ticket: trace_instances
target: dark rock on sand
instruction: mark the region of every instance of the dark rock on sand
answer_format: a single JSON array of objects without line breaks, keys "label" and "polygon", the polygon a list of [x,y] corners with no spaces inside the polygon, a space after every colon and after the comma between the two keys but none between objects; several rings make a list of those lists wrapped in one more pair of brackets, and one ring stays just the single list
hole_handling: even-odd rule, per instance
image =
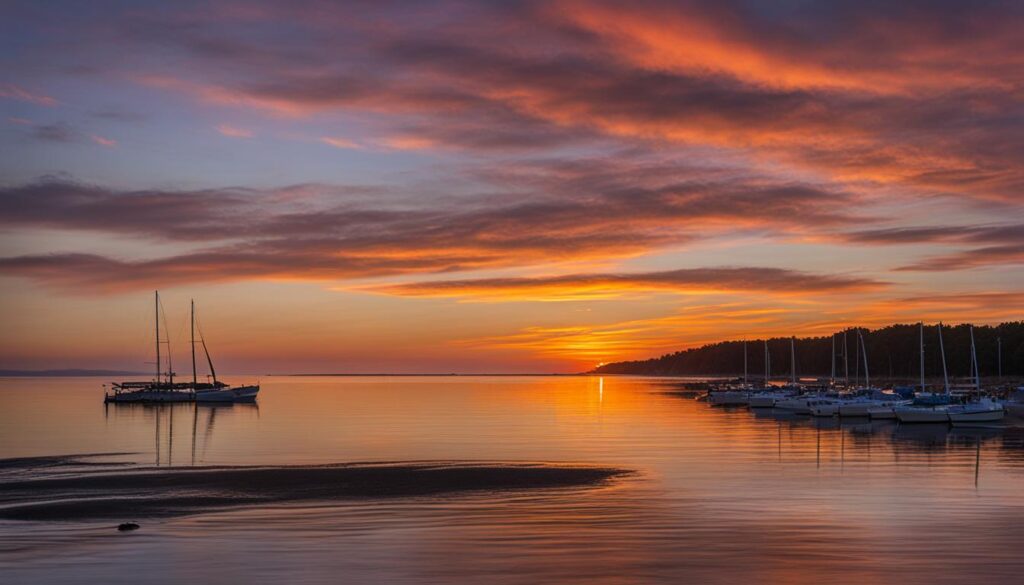
[{"label": "dark rock on sand", "polygon": [[118,527],[118,531],[131,531],[139,529],[140,525],[136,523],[130,522],[125,523],[121,523]]}]

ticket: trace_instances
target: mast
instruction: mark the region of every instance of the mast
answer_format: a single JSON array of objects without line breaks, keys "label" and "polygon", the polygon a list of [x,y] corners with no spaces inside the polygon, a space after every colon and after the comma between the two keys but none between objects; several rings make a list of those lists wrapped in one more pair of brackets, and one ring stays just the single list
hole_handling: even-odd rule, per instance
[{"label": "mast", "polygon": [[997,374],[1000,381],[1002,377],[1001,360],[1001,354],[1002,356],[1001,347],[1001,337],[997,337]]},{"label": "mast", "polygon": [[847,330],[844,330],[843,352],[844,362],[844,376],[845,384],[848,388],[849,384],[849,374],[848,353]]},{"label": "mast", "polygon": [[858,330],[858,334],[860,341],[862,349],[865,372],[865,388],[870,389],[870,380],[868,368],[868,364],[866,346],[862,332]]},{"label": "mast", "polygon": [[796,374],[795,349],[795,335],[791,339],[791,373],[792,383],[795,387],[797,381]]},{"label": "mast", "polygon": [[[166,373],[168,383],[173,385],[173,380],[174,374],[171,353],[171,343],[169,337],[169,327],[166,318],[166,311],[163,312],[165,334],[167,349],[168,370]],[[162,304],[158,304],[158,309],[162,308]]]},{"label": "mast", "polygon": [[973,325],[969,327],[971,347],[972,361],[972,366],[976,391],[980,392],[980,377],[979,366],[976,353],[976,349],[973,332]]},{"label": "mast", "polygon": [[[855,386],[859,384],[860,352],[860,346],[855,338],[855,371],[854,384]],[[857,328],[856,331],[859,337],[860,332],[859,328]]]},{"label": "mast", "polygon": [[830,386],[835,384],[836,369],[835,352],[835,333],[831,337],[831,367]]},{"label": "mast", "polygon": [[744,385],[746,386],[748,382],[748,374],[747,351],[747,342],[744,338],[743,343],[743,354],[744,372],[743,377]]},{"label": "mast", "polygon": [[948,396],[950,392],[944,349],[942,337],[942,324],[940,321],[938,325],[939,342],[942,366],[945,392]]},{"label": "mast", "polygon": [[200,341],[203,347],[205,355],[207,359],[214,385],[216,386],[217,380],[215,370],[209,353],[207,347],[205,343],[205,339],[203,335],[200,326],[199,331],[200,337]]},{"label": "mast", "polygon": [[159,295],[158,291],[155,291],[155,320],[156,334],[155,338],[156,342],[156,382],[158,386],[160,383],[161,372],[160,347],[159,316]]},{"label": "mast", "polygon": [[190,343],[193,378],[193,390],[195,390],[197,386],[197,378],[195,354],[195,320],[194,299],[190,299]]},{"label": "mast", "polygon": [[924,343],[923,321],[919,323],[920,352],[920,383],[921,391],[925,392],[925,366]]},{"label": "mast", "polygon": [[764,344],[765,362],[765,386],[767,387],[769,382],[770,374],[770,358],[768,346],[768,341],[766,337]]}]

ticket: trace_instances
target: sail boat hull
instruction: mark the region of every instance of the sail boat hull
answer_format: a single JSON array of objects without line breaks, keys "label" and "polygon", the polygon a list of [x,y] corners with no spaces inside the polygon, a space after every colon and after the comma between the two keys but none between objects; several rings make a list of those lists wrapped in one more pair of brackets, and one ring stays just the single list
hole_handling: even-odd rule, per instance
[{"label": "sail boat hull", "polygon": [[174,390],[166,391],[153,391],[142,390],[138,391],[131,391],[105,395],[105,402],[120,403],[143,403],[190,402],[194,400],[192,392]]},{"label": "sail boat hull", "polygon": [[259,389],[259,385],[251,385],[249,386],[241,386],[233,388],[221,388],[206,390],[198,390],[195,394],[195,402],[255,402]]}]

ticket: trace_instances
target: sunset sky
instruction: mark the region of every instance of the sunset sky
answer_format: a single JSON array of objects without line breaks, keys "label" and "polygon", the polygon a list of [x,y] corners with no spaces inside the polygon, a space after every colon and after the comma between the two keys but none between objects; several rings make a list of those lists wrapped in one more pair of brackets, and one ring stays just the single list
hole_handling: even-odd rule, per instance
[{"label": "sunset sky", "polygon": [[237,372],[573,372],[607,361],[648,357],[717,340],[768,335],[826,335],[843,326],[931,321],[992,323],[1024,317],[1024,4],[1001,2],[416,2],[3,2],[0,41],[0,368],[148,368],[152,357],[152,291],[161,289],[179,372],[186,360],[188,301],[193,297],[218,369]]}]

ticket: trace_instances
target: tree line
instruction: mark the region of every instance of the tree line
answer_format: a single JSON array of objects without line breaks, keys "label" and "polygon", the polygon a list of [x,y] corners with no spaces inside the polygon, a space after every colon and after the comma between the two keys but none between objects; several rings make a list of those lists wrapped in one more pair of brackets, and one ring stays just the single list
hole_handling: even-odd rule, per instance
[{"label": "tree line", "polygon": [[[802,377],[831,376],[835,343],[835,365],[837,378],[864,379],[864,359],[857,334],[862,335],[867,355],[867,368],[872,378],[883,378],[917,380],[920,371],[919,326],[915,324],[895,324],[880,329],[850,328],[831,336],[795,338],[796,374]],[[658,375],[742,375],[745,351],[750,378],[765,376],[765,339],[743,341],[725,341],[685,350],[646,360],[609,363],[595,369],[592,373]],[[1024,320],[992,326],[975,326],[973,333],[981,377],[995,376],[1001,371],[1003,376],[1024,376]],[[962,324],[942,327],[942,337],[948,374],[952,377],[969,377],[971,372],[970,325]],[[791,375],[790,338],[770,338],[767,342],[771,377],[787,377]],[[925,374],[930,380],[942,376],[942,368],[937,325],[926,325],[924,329],[924,355]]]}]

